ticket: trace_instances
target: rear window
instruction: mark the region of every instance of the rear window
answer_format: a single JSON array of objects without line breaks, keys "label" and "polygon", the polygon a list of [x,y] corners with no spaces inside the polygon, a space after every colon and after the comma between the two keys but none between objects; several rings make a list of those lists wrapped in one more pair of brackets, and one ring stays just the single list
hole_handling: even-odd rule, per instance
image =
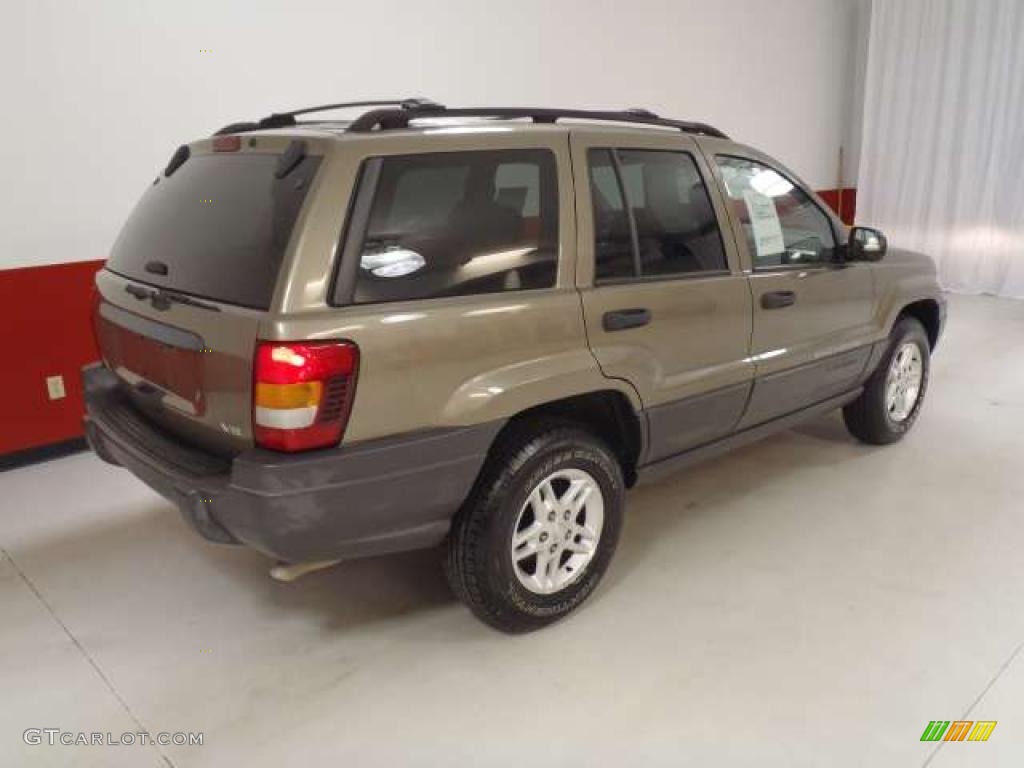
[{"label": "rear window", "polygon": [[558,253],[558,204],[557,173],[553,154],[549,150],[519,149],[391,156],[367,161],[379,164],[379,174],[364,172],[360,194],[373,197],[358,253],[350,254],[359,260],[352,287],[338,283],[334,303],[346,303],[350,290],[352,303],[359,304],[549,288],[555,285]]},{"label": "rear window", "polygon": [[[106,267],[128,278],[217,301],[261,309],[268,309],[283,256],[301,207],[319,164],[319,158],[307,156],[281,180],[275,177],[278,155],[254,154],[194,155],[169,177],[160,176],[146,192],[130,216],[114,246]],[[167,274],[154,273],[164,265]]]}]

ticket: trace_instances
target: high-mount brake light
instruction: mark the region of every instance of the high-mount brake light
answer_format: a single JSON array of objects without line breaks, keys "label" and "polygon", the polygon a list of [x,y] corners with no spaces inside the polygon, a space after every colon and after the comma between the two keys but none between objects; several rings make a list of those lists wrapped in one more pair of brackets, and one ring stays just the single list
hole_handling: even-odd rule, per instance
[{"label": "high-mount brake light", "polygon": [[294,452],[337,445],[343,436],[350,412],[357,379],[359,355],[357,346],[350,342],[258,342],[254,364],[253,412],[254,439],[259,446],[279,451]]},{"label": "high-mount brake light", "polygon": [[213,152],[234,152],[239,150],[241,146],[241,137],[237,135],[225,135],[215,137],[213,141]]}]

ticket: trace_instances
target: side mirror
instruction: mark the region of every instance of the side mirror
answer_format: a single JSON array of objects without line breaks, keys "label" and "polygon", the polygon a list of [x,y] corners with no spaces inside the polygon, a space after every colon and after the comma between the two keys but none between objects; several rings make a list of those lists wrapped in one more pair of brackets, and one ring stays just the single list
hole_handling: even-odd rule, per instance
[{"label": "side mirror", "polygon": [[851,261],[864,261],[877,262],[883,258],[887,250],[887,240],[881,231],[870,228],[857,226],[852,228],[849,234],[847,248],[847,258]]}]

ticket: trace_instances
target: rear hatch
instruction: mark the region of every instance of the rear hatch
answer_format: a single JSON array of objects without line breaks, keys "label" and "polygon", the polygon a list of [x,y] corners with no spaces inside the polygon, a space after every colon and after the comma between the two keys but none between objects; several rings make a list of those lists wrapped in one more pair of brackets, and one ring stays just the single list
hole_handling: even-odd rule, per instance
[{"label": "rear hatch", "polygon": [[217,453],[230,454],[253,445],[252,414],[253,358],[260,324],[271,306],[285,254],[322,158],[307,151],[305,142],[280,136],[220,137],[182,148],[144,194],[119,235],[104,270],[97,275],[96,331],[104,363],[119,376],[135,408],[150,420],[193,443]]}]

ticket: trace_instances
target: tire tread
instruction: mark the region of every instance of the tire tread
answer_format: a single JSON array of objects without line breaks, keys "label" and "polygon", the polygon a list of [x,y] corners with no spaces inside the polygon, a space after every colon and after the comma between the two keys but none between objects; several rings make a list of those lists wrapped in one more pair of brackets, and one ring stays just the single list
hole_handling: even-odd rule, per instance
[{"label": "tire tread", "polygon": [[507,601],[496,599],[480,581],[486,570],[488,524],[497,507],[517,480],[519,471],[551,443],[586,444],[604,454],[618,474],[617,481],[622,488],[621,469],[610,449],[594,434],[572,421],[524,421],[514,426],[496,442],[472,490],[453,521],[445,561],[445,568],[449,583],[456,596],[482,621],[506,633],[520,633],[533,630],[552,622],[561,616],[541,617],[527,615],[513,609]]},{"label": "tire tread", "polygon": [[[890,335],[886,351],[865,384],[861,395],[843,408],[843,418],[848,431],[861,442],[874,445],[886,445],[901,440],[916,420],[926,393],[930,367],[928,358],[929,344],[924,327],[915,317],[903,316],[896,322]],[[922,344],[923,358],[923,378],[918,401],[907,420],[895,430],[885,414],[885,384],[890,362],[899,343],[905,339],[916,337]]]}]

